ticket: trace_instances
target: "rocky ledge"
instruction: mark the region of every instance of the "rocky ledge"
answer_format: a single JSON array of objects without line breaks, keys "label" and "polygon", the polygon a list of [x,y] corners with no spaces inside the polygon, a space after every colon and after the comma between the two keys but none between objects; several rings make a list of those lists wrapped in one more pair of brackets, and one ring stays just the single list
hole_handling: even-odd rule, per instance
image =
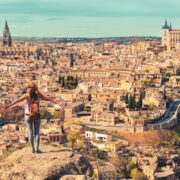
[{"label": "rocky ledge", "polygon": [[2,161],[0,163],[0,180],[53,180],[60,179],[65,175],[81,175],[92,176],[93,174],[93,169],[91,165],[88,160],[84,157],[78,154],[72,155],[72,151],[65,149],[61,150],[58,148],[42,145],[41,147],[42,153],[40,154],[34,154],[30,151],[29,147],[19,150],[18,150],[13,153],[8,157]]}]

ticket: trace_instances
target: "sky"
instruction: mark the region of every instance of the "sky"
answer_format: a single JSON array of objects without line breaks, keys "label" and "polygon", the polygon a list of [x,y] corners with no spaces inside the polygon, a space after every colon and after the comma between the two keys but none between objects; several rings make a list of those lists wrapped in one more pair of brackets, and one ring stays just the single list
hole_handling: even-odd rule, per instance
[{"label": "sky", "polygon": [[4,23],[5,19],[7,19],[12,36],[29,37],[96,37],[112,37],[135,36],[160,36],[162,26],[164,23],[166,17],[168,22],[172,21],[172,27],[180,28],[180,9],[179,11],[180,4],[180,0],[0,0],[0,29],[3,33]]}]

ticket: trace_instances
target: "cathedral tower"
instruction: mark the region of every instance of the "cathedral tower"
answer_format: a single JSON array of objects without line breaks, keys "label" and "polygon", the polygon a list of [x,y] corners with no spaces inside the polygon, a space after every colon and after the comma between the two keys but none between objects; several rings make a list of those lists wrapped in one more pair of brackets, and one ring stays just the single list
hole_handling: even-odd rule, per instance
[{"label": "cathedral tower", "polygon": [[7,21],[5,21],[5,25],[3,35],[3,46],[11,47],[12,43],[12,41],[10,31],[8,26]]},{"label": "cathedral tower", "polygon": [[163,27],[162,28],[162,45],[167,47],[168,45],[169,47],[169,40],[170,36],[169,38],[169,32],[171,27],[168,26],[167,21],[166,19],[165,22],[165,23]]}]

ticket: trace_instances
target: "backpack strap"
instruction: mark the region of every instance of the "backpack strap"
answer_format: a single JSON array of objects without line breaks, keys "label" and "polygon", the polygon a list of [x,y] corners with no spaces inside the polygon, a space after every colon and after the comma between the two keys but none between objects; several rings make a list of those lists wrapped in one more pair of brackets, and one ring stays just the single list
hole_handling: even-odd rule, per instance
[{"label": "backpack strap", "polygon": [[28,93],[28,96],[27,101],[29,112],[30,110],[30,93]]}]

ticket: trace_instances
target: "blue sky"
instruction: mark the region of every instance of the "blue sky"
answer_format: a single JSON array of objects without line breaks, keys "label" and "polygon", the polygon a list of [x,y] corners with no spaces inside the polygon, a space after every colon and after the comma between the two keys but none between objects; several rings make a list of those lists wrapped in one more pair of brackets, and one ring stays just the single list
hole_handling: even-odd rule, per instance
[{"label": "blue sky", "polygon": [[13,36],[44,37],[105,37],[128,36],[132,36],[136,35],[141,36],[145,35],[160,36],[160,29],[164,22],[165,17],[172,22],[173,27],[180,27],[180,23],[179,19],[180,15],[180,0],[0,0],[0,27],[3,31],[5,17],[7,18],[10,29]]}]

